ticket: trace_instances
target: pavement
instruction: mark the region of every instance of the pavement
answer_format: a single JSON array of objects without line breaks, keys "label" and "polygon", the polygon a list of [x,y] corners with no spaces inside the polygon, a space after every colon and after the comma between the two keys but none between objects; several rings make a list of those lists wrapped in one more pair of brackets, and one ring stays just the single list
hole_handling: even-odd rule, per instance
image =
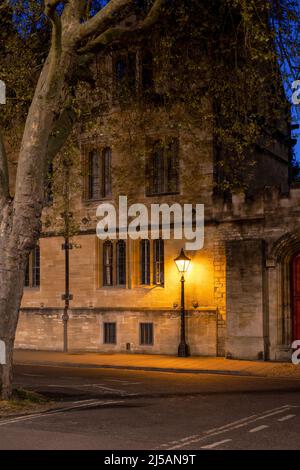
[{"label": "pavement", "polygon": [[108,369],[116,369],[150,371],[182,373],[214,374],[278,378],[285,378],[300,379],[300,365],[295,365],[291,363],[235,360],[218,357],[199,357],[179,358],[175,356],[136,354],[114,354],[92,353],[67,353],[51,351],[15,350],[14,355],[14,364],[33,365],[76,367]]}]

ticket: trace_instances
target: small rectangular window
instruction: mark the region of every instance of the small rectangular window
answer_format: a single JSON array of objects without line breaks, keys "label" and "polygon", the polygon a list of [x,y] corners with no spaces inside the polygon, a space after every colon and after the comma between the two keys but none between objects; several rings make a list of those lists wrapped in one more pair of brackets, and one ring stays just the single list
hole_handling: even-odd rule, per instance
[{"label": "small rectangular window", "polygon": [[140,344],[143,345],[153,345],[154,341],[153,327],[153,323],[140,323]]},{"label": "small rectangular window", "polygon": [[104,344],[116,344],[116,323],[114,322],[105,322],[104,325]]}]

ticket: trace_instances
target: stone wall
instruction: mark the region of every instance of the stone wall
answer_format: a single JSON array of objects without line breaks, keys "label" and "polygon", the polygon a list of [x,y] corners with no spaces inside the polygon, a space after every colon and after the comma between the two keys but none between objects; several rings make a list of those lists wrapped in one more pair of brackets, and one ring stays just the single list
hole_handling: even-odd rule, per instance
[{"label": "stone wall", "polygon": [[263,240],[243,240],[241,241],[233,241],[227,242],[227,346],[227,357],[233,358],[254,359],[261,359],[266,358],[266,352],[265,335],[266,337],[264,312],[265,308],[264,287],[265,266],[264,251],[265,253]]},{"label": "stone wall", "polygon": [[[130,346],[130,352],[157,354],[177,354],[177,350],[180,339],[180,311],[160,311],[154,310],[144,311],[116,310],[78,310],[70,311],[70,317],[68,325],[69,351],[128,352],[128,342]],[[62,311],[47,309],[40,310],[30,309],[23,309],[20,316],[20,320],[17,332],[15,347],[21,349],[62,350],[63,346],[63,324],[61,319]],[[187,312],[187,323],[186,334],[192,355],[198,355],[215,356],[217,352],[217,333],[216,312],[212,310],[197,310]],[[139,326],[141,322],[153,323],[154,331],[154,344],[146,346],[140,345],[139,334]],[[116,322],[117,334],[117,345],[103,344],[103,322]]]}]

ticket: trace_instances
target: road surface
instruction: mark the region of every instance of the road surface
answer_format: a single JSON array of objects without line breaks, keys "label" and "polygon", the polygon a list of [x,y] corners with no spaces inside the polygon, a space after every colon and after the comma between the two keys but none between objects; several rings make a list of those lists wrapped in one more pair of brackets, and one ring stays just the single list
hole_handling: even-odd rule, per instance
[{"label": "road surface", "polygon": [[300,449],[300,380],[290,379],[278,379],[217,375],[152,372],[49,366],[26,366],[15,366],[15,385],[42,393],[64,405],[58,410],[26,416],[0,419],[0,449],[43,449],[156,450],[210,450],[267,449]]}]

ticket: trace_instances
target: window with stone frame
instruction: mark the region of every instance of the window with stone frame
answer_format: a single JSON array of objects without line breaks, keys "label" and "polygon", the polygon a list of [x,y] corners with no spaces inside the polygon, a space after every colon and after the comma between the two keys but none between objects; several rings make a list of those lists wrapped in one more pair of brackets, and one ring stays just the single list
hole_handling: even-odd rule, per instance
[{"label": "window with stone frame", "polygon": [[121,286],[125,286],[126,284],[126,244],[124,240],[119,240],[116,244],[116,285]]},{"label": "window with stone frame", "polygon": [[106,241],[103,245],[103,286],[113,286],[113,243],[110,241]]},{"label": "window with stone frame", "polygon": [[162,239],[158,239],[153,241],[153,284],[157,285],[164,286],[164,240]]},{"label": "window with stone frame", "polygon": [[149,145],[148,141],[148,149],[150,145],[150,149],[148,151],[148,159],[146,167],[146,195],[149,196],[165,194],[177,194],[179,191],[179,142],[177,138],[171,138],[167,139],[160,139],[153,142]]},{"label": "window with stone frame", "polygon": [[33,249],[28,258],[25,274],[25,281],[24,286],[28,288],[38,288],[40,285],[40,249],[39,245],[35,245],[37,246]]},{"label": "window with stone frame", "polygon": [[123,240],[118,240],[117,242],[113,242],[108,240],[103,243],[102,248],[102,286],[107,287],[119,286],[126,287],[127,281],[127,265],[126,246],[126,242]]},{"label": "window with stone frame", "polygon": [[106,147],[101,151],[95,149],[89,152],[87,159],[87,176],[86,195],[86,199],[91,200],[98,200],[103,198],[110,197],[112,193],[112,174],[111,167],[112,153],[110,147]]},{"label": "window with stone frame", "polygon": [[116,344],[117,340],[116,333],[116,323],[114,322],[104,322],[103,327],[103,340],[104,344]]},{"label": "window with stone frame", "polygon": [[150,255],[151,257],[150,248],[150,240],[148,239],[144,239],[140,240],[140,283],[143,285],[150,285]]},{"label": "window with stone frame", "polygon": [[112,196],[112,169],[111,171],[112,163],[112,155],[111,148],[107,147],[103,150],[102,155],[102,166],[101,170],[102,174],[102,196],[103,198]]},{"label": "window with stone frame", "polygon": [[140,323],[140,345],[153,345],[154,343],[154,330],[153,323]]}]

